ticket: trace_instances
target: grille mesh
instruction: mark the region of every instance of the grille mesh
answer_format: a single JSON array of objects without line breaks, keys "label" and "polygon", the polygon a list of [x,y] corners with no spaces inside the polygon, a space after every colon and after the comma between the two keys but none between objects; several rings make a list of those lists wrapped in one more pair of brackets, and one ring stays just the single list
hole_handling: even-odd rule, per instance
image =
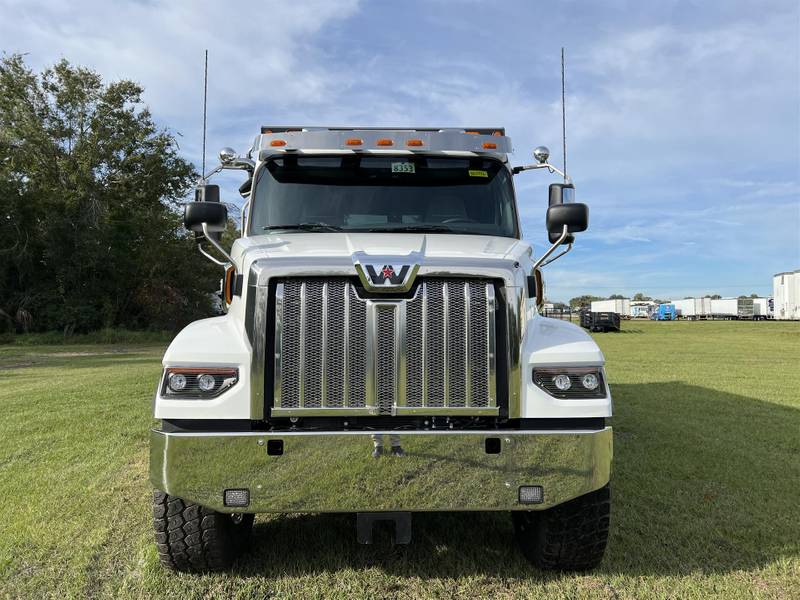
[{"label": "grille mesh", "polygon": [[490,355],[494,333],[493,308],[493,283],[483,280],[449,279],[425,279],[418,285],[413,298],[405,300],[361,299],[352,284],[345,278],[290,280],[279,284],[277,330],[280,351],[276,358],[276,407],[296,409],[369,409],[376,414],[391,414],[397,409],[430,409],[430,415],[438,410],[495,407],[491,374],[493,359]]}]

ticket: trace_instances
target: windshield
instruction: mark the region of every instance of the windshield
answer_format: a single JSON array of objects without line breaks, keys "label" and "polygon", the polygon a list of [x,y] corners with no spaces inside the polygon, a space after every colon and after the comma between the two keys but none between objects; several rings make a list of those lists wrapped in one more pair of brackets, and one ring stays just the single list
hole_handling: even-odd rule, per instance
[{"label": "windshield", "polygon": [[268,231],[335,231],[426,232],[488,235],[517,238],[518,234],[513,188],[509,172],[499,161],[483,158],[446,158],[419,156],[307,156],[287,155],[269,160],[257,173],[249,227],[250,233],[255,235]]}]

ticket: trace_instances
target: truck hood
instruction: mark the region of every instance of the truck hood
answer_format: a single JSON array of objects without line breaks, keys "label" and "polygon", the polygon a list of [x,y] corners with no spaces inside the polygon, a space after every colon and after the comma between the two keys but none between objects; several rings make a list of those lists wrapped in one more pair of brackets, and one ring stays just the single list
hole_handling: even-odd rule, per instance
[{"label": "truck hood", "polygon": [[472,273],[504,277],[511,284],[515,272],[529,263],[532,250],[529,243],[509,238],[473,235],[436,234],[316,232],[253,236],[237,239],[231,254],[242,265],[245,272],[256,261],[268,271],[276,271],[275,275],[295,273],[326,275],[334,272],[352,274],[356,263],[412,263],[420,265],[420,273]]}]

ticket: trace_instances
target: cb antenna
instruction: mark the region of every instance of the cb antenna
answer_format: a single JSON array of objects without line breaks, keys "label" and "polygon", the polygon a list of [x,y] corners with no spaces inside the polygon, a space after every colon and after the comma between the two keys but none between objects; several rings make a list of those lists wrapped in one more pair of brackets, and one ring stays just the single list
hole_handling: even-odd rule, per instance
[{"label": "cb antenna", "polygon": [[207,105],[208,71],[208,51],[206,48],[205,53],[204,78],[203,116],[203,126],[202,149],[202,167],[201,176],[204,180],[206,169],[205,165],[206,157],[206,140],[207,118]]},{"label": "cb antenna", "polygon": [[563,46],[561,49],[561,92],[562,114],[562,139],[563,161],[563,172],[565,183],[567,180],[567,162],[566,139],[566,127],[565,104],[565,50]]}]

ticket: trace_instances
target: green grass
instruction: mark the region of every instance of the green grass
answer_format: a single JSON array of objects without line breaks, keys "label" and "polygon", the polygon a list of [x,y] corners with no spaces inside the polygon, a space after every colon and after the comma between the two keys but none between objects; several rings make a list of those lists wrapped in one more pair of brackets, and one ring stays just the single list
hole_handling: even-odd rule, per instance
[{"label": "green grass", "polygon": [[0,597],[312,597],[611,598],[800,597],[800,392],[800,323],[699,322],[689,323],[625,322],[621,333],[595,336],[605,353],[615,400],[615,455],[611,541],[602,567],[589,574],[550,574],[529,568],[512,544],[509,520],[500,514],[435,514],[415,516],[414,542],[409,547],[357,546],[350,515],[308,515],[257,518],[253,550],[226,575],[180,576],[160,569],[150,531],[150,488],[147,476],[147,445],[152,395],[158,376],[161,345],[0,345],[0,503]]}]

